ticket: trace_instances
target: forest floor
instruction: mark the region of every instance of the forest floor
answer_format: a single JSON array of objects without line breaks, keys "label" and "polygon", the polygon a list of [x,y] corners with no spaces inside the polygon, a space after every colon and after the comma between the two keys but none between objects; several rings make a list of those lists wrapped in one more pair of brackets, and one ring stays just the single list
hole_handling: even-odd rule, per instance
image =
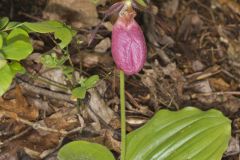
[{"label": "forest floor", "polygon": [[[39,159],[54,160],[58,150],[62,145],[74,140],[82,139],[103,144],[113,151],[114,155],[119,156],[120,146],[119,87],[118,74],[111,56],[111,35],[112,25],[116,18],[116,14],[108,18],[101,26],[92,44],[88,47],[88,41],[92,31],[103,18],[104,13],[112,3],[106,0],[49,0],[0,0],[0,16],[7,16],[13,21],[26,21],[59,20],[73,27],[78,33],[68,48],[70,60],[63,65],[71,66],[75,69],[73,73],[74,77],[88,77],[92,75],[100,75],[100,80],[95,88],[89,90],[78,112],[75,101],[70,96],[71,81],[61,69],[48,69],[40,63],[41,55],[54,52],[59,57],[63,56],[63,52],[54,46],[53,36],[48,34],[43,35],[37,34],[31,35],[34,51],[27,59],[21,62],[29,73],[17,76],[8,92],[0,98],[0,160],[24,160]],[[187,106],[194,106],[203,110],[207,110],[212,108],[222,111],[232,122],[232,137],[228,149],[224,155],[223,160],[239,160],[240,156],[239,136],[240,132],[240,2],[232,0],[172,0],[166,1],[160,0],[152,4],[152,14],[138,11],[136,19],[143,29],[147,41],[148,49],[147,60],[142,71],[136,75],[126,77],[127,124],[129,132],[143,125],[160,109],[178,110]]]}]

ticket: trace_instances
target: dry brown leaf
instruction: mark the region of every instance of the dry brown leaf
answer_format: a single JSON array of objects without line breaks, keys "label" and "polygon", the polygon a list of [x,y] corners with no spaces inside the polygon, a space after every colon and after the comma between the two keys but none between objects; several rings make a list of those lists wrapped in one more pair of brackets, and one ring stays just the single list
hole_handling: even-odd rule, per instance
[{"label": "dry brown leaf", "polygon": [[229,84],[221,78],[210,78],[209,80],[211,87],[215,89],[217,91],[225,91],[229,90],[231,86],[229,85],[231,84]]},{"label": "dry brown leaf", "polygon": [[111,150],[113,150],[119,153],[120,153],[120,143],[121,145],[120,141],[117,141],[117,140],[113,138],[113,132],[109,131],[111,130],[106,130],[105,135],[105,145]]},{"label": "dry brown leaf", "polygon": [[224,107],[226,111],[227,111],[231,114],[236,113],[238,110],[239,112],[240,107],[239,103],[240,105],[240,99],[236,97],[232,96],[228,96],[228,98],[226,102],[224,103]]},{"label": "dry brown leaf", "polygon": [[164,74],[169,76],[175,81],[179,81],[183,77],[181,72],[177,67],[175,63],[171,63],[169,64],[165,67],[162,68],[163,72],[164,72]]},{"label": "dry brown leaf", "polygon": [[89,106],[94,113],[95,114],[97,114],[99,118],[101,118],[105,123],[109,124],[111,120],[115,118],[116,116],[114,114],[113,110],[107,106],[103,99],[100,96],[98,92],[94,89],[89,89],[89,92],[91,97],[89,101]]},{"label": "dry brown leaf", "polygon": [[36,120],[38,118],[39,114],[38,109],[36,107],[29,104],[23,95],[19,86],[17,84],[15,91],[15,95],[16,99],[8,100],[4,100],[4,99],[0,97],[0,109],[6,110],[13,113],[16,113],[18,116],[28,120]]},{"label": "dry brown leaf", "polygon": [[127,119],[127,123],[132,126],[135,127],[139,127],[145,123],[147,122],[147,118],[142,116],[128,116]]},{"label": "dry brown leaf", "polygon": [[211,93],[212,91],[212,89],[211,88],[208,80],[202,80],[204,81],[200,81],[193,83],[194,84],[187,86],[192,89],[196,92],[201,93]]},{"label": "dry brown leaf", "polygon": [[227,155],[235,154],[240,152],[240,145],[239,138],[238,137],[234,138],[236,137],[232,137],[230,140],[228,148],[226,152],[226,156]]},{"label": "dry brown leaf", "polygon": [[60,134],[56,133],[54,133],[48,134],[44,136],[39,134],[40,133],[35,131],[31,133],[32,134],[26,137],[27,142],[24,146],[29,148],[33,150],[39,151],[41,152],[48,149],[53,148],[57,145],[58,145],[60,138],[61,137]]}]

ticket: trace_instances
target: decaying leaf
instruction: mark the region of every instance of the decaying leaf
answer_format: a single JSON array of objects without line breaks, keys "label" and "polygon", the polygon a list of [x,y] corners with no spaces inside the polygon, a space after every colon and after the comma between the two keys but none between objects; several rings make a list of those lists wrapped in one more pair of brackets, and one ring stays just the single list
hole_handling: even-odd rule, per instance
[{"label": "decaying leaf", "polygon": [[29,105],[26,99],[23,95],[19,86],[17,86],[15,90],[15,99],[9,100],[4,100],[4,99],[0,97],[0,110],[6,110],[10,112],[15,113],[19,116],[26,119],[31,120],[36,120],[38,118],[39,114],[38,109],[30,104]]}]

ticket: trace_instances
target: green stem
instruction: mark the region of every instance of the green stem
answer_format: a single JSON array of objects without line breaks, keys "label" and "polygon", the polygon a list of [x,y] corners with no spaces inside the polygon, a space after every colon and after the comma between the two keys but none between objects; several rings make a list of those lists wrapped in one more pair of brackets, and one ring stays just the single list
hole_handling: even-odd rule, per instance
[{"label": "green stem", "polygon": [[125,106],[125,89],[124,82],[125,84],[124,79],[124,73],[121,69],[120,71],[120,107],[121,113],[120,111],[121,117],[121,160],[125,160],[126,148],[126,123]]}]

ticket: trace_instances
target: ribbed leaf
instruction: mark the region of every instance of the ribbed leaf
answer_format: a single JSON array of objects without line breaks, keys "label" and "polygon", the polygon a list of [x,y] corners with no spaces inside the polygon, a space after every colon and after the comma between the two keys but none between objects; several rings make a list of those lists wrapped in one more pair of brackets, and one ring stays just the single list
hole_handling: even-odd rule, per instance
[{"label": "ribbed leaf", "polygon": [[127,139],[127,148],[126,159],[129,160],[220,160],[225,150],[226,150],[231,133],[231,122],[228,118],[224,117],[220,111],[214,110],[210,110],[205,112],[195,108],[191,107],[187,107],[182,110],[175,112],[164,110],[159,111],[149,122],[142,127],[128,134]]},{"label": "ribbed leaf", "polygon": [[59,152],[58,155],[58,159],[61,160],[115,160],[113,155],[112,154],[106,147],[99,144],[87,142],[85,141],[76,141],[69,143],[62,147]]}]

